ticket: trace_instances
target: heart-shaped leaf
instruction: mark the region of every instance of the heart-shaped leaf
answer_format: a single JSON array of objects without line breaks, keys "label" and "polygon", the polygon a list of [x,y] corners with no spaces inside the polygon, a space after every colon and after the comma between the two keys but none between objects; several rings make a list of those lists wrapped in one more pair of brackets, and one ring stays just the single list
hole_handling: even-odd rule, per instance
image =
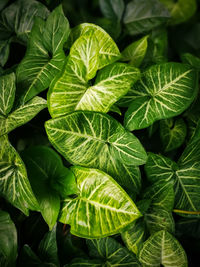
[{"label": "heart-shaped leaf", "polygon": [[72,164],[98,168],[108,173],[113,172],[114,169],[118,162],[127,166],[140,165],[145,163],[146,159],[146,153],[139,141],[133,134],[125,130],[120,123],[119,123],[111,117],[105,114],[87,111],[78,111],[65,116],[47,121],[45,126],[50,141],[61,154]]},{"label": "heart-shaped leaf", "polygon": [[131,98],[132,102],[128,110],[125,115],[125,127],[130,130],[146,128],[156,121],[161,119],[170,118],[183,112],[193,101],[197,93],[197,74],[195,70],[186,65],[178,63],[165,63],[152,66],[146,71],[144,73],[140,81],[137,82],[130,91],[129,96]]},{"label": "heart-shaped leaf", "polygon": [[167,232],[163,230],[158,232],[157,232],[153,235],[144,243],[142,248],[140,251],[139,256],[139,260],[144,267],[157,266],[159,267],[161,263],[165,267],[175,266],[186,267],[188,266],[187,259],[186,255],[184,250],[180,244],[172,235]]},{"label": "heart-shaped leaf", "polygon": [[101,171],[96,169],[91,169],[80,167],[72,167],[71,169],[75,174],[79,191],[78,197],[74,199],[69,198],[64,201],[62,210],[61,211],[60,222],[70,224],[70,230],[72,234],[82,237],[91,238],[100,238],[118,233],[125,227],[140,216],[140,213],[134,203],[122,188],[116,183],[112,177]]}]

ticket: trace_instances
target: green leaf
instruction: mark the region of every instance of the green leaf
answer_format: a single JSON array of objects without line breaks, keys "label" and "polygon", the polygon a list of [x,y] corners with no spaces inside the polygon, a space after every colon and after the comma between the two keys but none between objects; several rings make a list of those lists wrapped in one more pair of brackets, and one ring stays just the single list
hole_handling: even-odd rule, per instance
[{"label": "green leaf", "polygon": [[140,266],[139,262],[138,261],[135,256],[113,238],[107,237],[108,238],[104,238],[93,240],[87,240],[87,244],[89,249],[89,253],[92,258],[102,259],[102,265],[105,266]]},{"label": "green leaf", "polygon": [[35,195],[40,206],[40,209],[43,217],[49,226],[50,229],[52,229],[56,222],[60,209],[60,197],[64,198],[70,195],[77,193],[76,183],[75,178],[72,172],[63,166],[62,160],[56,152],[50,148],[43,146],[35,146],[26,150],[22,154],[22,158],[26,165],[28,174],[33,191]]},{"label": "green leaf", "polygon": [[51,231],[46,234],[40,243],[38,249],[38,254],[42,262],[55,264],[55,266],[59,266],[58,253],[57,243],[56,236],[56,231],[57,227],[55,225],[52,231]]},{"label": "green leaf", "polygon": [[[49,95],[49,110],[52,117],[58,117],[76,110],[92,110],[107,113],[110,109],[112,105],[128,92],[132,84],[140,78],[140,73],[138,69],[129,66],[123,63],[115,63],[105,67],[97,75],[94,85],[90,86],[87,82],[87,71],[84,70],[83,65],[77,62],[77,56],[73,60],[73,55],[70,51],[71,56],[68,61],[63,75],[52,85]],[[93,69],[95,65],[92,59],[91,65]],[[84,54],[84,49],[82,47],[81,54]],[[79,41],[79,38],[72,47]],[[83,34],[80,38],[84,38]],[[89,55],[86,52],[85,56]]]},{"label": "green leaf", "polygon": [[134,203],[122,188],[116,183],[112,177],[101,171],[96,169],[89,169],[81,167],[71,167],[76,177],[79,194],[77,198],[73,199],[65,199],[61,213],[60,221],[71,225],[71,233],[78,236],[88,238],[100,238],[118,233],[125,227],[140,216],[140,214]]},{"label": "green leaf", "polygon": [[157,232],[153,235],[144,243],[142,248],[140,251],[139,256],[139,260],[144,267],[149,266],[159,267],[161,263],[164,267],[176,266],[182,267],[186,267],[188,266],[187,262],[187,258],[184,250],[180,244],[172,235],[167,232],[163,230],[158,232]]},{"label": "green leaf", "polygon": [[145,214],[144,217],[145,221],[150,233],[153,234],[158,231],[163,230],[165,230],[173,234],[174,234],[175,230],[175,223],[173,218],[172,213],[162,208],[157,207],[153,206],[155,207],[151,207]]},{"label": "green leaf", "polygon": [[112,171],[118,161],[127,166],[138,165],[144,164],[146,161],[146,153],[140,142],[135,136],[124,129],[121,124],[108,115],[101,113],[86,111],[78,111],[68,115],[47,121],[45,125],[49,140],[58,151],[72,164],[98,168],[106,172]]},{"label": "green leaf", "polygon": [[76,258],[74,259],[73,259],[71,263],[64,266],[65,267],[80,267],[84,266],[97,267],[102,267],[102,262],[99,260],[86,259],[80,258]]},{"label": "green leaf", "polygon": [[186,137],[187,132],[187,128],[185,123],[183,119],[181,118],[180,118],[176,120],[171,119],[163,120],[160,121],[160,135],[163,146],[165,152],[168,152],[177,148],[181,146],[183,143]]},{"label": "green leaf", "polygon": [[175,208],[180,210],[191,211],[199,211],[200,203],[199,195],[200,193],[200,170],[199,172],[200,166],[198,158],[195,153],[199,153],[198,147],[194,144],[199,143],[196,139],[196,142],[190,142],[191,146],[187,146],[177,164],[171,160],[163,156],[150,153],[145,168],[147,176],[150,180],[157,180],[158,186],[162,181],[163,185],[165,184],[169,184],[170,180],[174,184],[175,198]]},{"label": "green leaf", "polygon": [[0,63],[3,67],[7,61],[9,54],[10,43],[14,41],[15,42],[19,42],[23,44],[26,44],[28,40],[34,21],[34,17],[46,18],[49,13],[48,9],[42,4],[34,0],[27,1],[25,0],[19,0],[5,8],[1,13],[0,18]]},{"label": "green leaf", "polygon": [[0,210],[0,266],[5,267],[10,267],[15,266],[15,264],[17,256],[17,232],[14,224],[10,218],[9,214],[7,212],[3,211]]},{"label": "green leaf", "polygon": [[0,11],[6,6],[9,1],[10,0],[2,0],[0,4]]},{"label": "green leaf", "polygon": [[171,212],[174,206],[174,190],[173,185],[174,185],[173,181],[169,181],[167,182],[163,180],[158,181],[150,186],[151,187],[146,188],[143,198],[146,199],[151,199],[151,205],[152,205],[158,208],[164,209]]},{"label": "green leaf", "polygon": [[189,53],[185,53],[181,55],[181,60],[182,58],[183,63],[191,65],[191,67],[192,67],[198,70],[199,72],[200,70],[200,58]]},{"label": "green leaf", "polygon": [[170,15],[168,11],[159,1],[155,0],[131,0],[133,1],[129,2],[126,8],[124,16],[124,22],[127,30],[130,35],[135,35],[145,33],[161,25],[166,24],[170,17]]},{"label": "green leaf", "polygon": [[140,219],[132,223],[130,228],[122,233],[121,236],[123,241],[128,249],[137,255],[143,243],[146,239],[145,226],[143,219],[144,218],[140,218]]},{"label": "green leaf", "polygon": [[17,71],[17,94],[20,99],[22,103],[24,103],[47,88],[52,80],[61,70],[64,64],[65,59],[65,55],[63,49],[63,44],[67,41],[69,34],[69,25],[68,21],[63,12],[61,6],[58,6],[49,16],[46,22],[38,18],[36,19],[35,23],[31,32],[30,38],[25,56],[21,62],[18,66]]},{"label": "green leaf", "polygon": [[24,214],[28,215],[29,210],[37,210],[39,209],[37,201],[33,193],[29,182],[24,164],[15,149],[11,145],[8,140],[8,138],[5,134],[4,136],[0,137],[0,195],[4,197],[8,201],[17,208],[21,210]]},{"label": "green leaf", "polygon": [[135,67],[139,67],[141,64],[145,56],[147,50],[148,42],[148,38],[149,36],[147,35],[136,41],[135,41],[124,49],[122,53],[122,61],[129,61],[129,64]]},{"label": "green leaf", "polygon": [[1,130],[0,132],[0,136],[6,134],[10,132],[16,128],[20,126],[25,124],[33,118],[42,110],[47,106],[46,102],[47,101],[40,97],[38,97],[36,96],[25,104],[20,106],[15,110],[9,114],[5,117],[0,115],[0,126]]},{"label": "green leaf", "polygon": [[100,50],[99,51],[99,69],[100,69],[116,61],[120,58],[120,52],[117,46],[110,36],[100,27],[90,23],[84,23],[77,26],[73,29],[72,29],[70,37],[71,38],[70,43],[71,47],[72,43],[82,35],[83,35],[87,32],[93,30],[96,38],[98,42]]},{"label": "green leaf", "polygon": [[99,1],[100,7],[102,12],[105,17],[111,20],[118,21],[120,21],[122,17],[124,10],[125,7],[124,2],[123,0],[101,0]]},{"label": "green leaf", "polygon": [[191,1],[183,0],[179,0],[175,2],[173,1],[175,0],[160,0],[169,10],[171,15],[170,24],[172,25],[176,25],[185,22],[191,18],[195,13],[197,9],[197,5],[196,0],[189,0]]},{"label": "green leaf", "polygon": [[128,110],[125,115],[125,125],[127,129],[131,130],[146,128],[158,120],[172,117],[180,114],[192,103],[197,93],[197,72],[186,65],[178,63],[165,63],[163,64],[155,65],[151,67],[146,71],[144,73],[140,81],[135,84],[131,90],[132,96],[132,102]]},{"label": "green leaf", "polygon": [[14,102],[15,96],[15,89],[16,91],[15,84],[15,77],[14,73],[10,73],[12,74],[5,75],[0,77],[0,118],[5,117],[9,114],[12,108]]}]

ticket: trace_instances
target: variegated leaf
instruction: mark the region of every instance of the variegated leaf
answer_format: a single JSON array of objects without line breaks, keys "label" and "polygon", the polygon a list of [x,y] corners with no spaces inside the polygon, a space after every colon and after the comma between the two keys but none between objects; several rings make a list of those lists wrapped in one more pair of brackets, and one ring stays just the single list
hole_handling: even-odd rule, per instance
[{"label": "variegated leaf", "polygon": [[83,35],[88,31],[93,30],[96,38],[98,42],[100,50],[99,51],[99,69],[100,69],[116,61],[120,58],[120,52],[117,46],[110,36],[100,27],[96,25],[89,23],[84,23],[77,26],[73,29],[72,29],[70,37],[71,41],[71,44],[82,35]]},{"label": "variegated leaf", "polygon": [[124,247],[114,239],[109,237],[105,238],[91,240],[87,240],[87,244],[89,249],[89,253],[92,258],[97,258],[102,260],[102,265],[107,266],[125,266],[129,267],[131,266],[135,266],[139,267],[140,265],[136,257]]},{"label": "variegated leaf", "polygon": [[13,106],[14,101],[15,97],[15,89],[16,91],[15,82],[15,74],[13,73],[6,75],[0,77],[0,121],[2,118],[6,118],[6,117],[10,112]]},{"label": "variegated leaf", "polygon": [[122,188],[116,183],[112,177],[101,171],[96,169],[89,169],[81,167],[72,167],[71,169],[75,174],[79,191],[78,197],[74,199],[69,198],[64,201],[62,210],[61,211],[60,221],[71,225],[71,233],[78,236],[88,238],[100,238],[118,233],[125,227],[140,216],[140,213],[134,203]]},{"label": "variegated leaf", "polygon": [[36,116],[37,114],[47,106],[46,102],[47,101],[40,97],[38,97],[36,96],[25,104],[20,106],[15,110],[11,113],[6,116],[7,117],[1,117],[0,115],[0,136],[6,134],[10,132],[16,128],[26,123]]},{"label": "variegated leaf", "polygon": [[132,84],[138,80],[140,76],[139,70],[128,65],[127,64],[119,63],[112,64],[100,70],[95,81],[94,86],[88,81],[94,77],[99,67],[99,46],[93,30],[88,31],[77,39],[71,48],[69,57],[62,74],[52,84],[48,96],[49,110],[52,117],[58,117],[69,113],[76,110],[93,110],[107,113],[110,109],[112,105],[128,92]]},{"label": "variegated leaf", "polygon": [[187,132],[187,128],[185,123],[183,119],[181,118],[174,120],[171,118],[172,119],[162,120],[160,122],[160,135],[163,146],[165,152],[168,152],[177,148],[181,146],[183,143],[185,139]]},{"label": "variegated leaf", "polygon": [[145,128],[149,126],[154,122],[161,119],[170,118],[180,114],[192,103],[197,93],[197,72],[186,65],[179,63],[165,63],[152,66],[146,71],[145,71],[140,81],[137,82],[129,92],[127,97],[132,101],[125,115],[125,125],[127,129],[132,130]]},{"label": "variegated leaf", "polygon": [[133,252],[133,253],[137,255],[143,243],[146,239],[145,224],[143,218],[140,218],[140,219],[132,223],[128,230],[122,232],[121,236],[123,241],[129,250]]},{"label": "variegated leaf", "polygon": [[25,167],[23,162],[18,154],[8,141],[8,137],[5,135],[0,138],[0,195],[4,197],[7,200],[13,205],[19,209],[28,216],[29,210],[39,210],[38,204],[36,199],[32,191],[27,175]]},{"label": "variegated leaf", "polygon": [[[174,185],[175,195],[175,208],[180,210],[187,211],[199,211],[200,203],[199,194],[200,196],[200,166],[199,161],[195,161],[195,153],[194,154],[194,160],[190,161],[190,154],[192,156],[192,152],[194,152],[199,153],[199,151],[194,151],[197,149],[195,145],[189,148],[187,146],[185,150],[187,152],[182,155],[178,162],[178,166],[176,163],[169,159],[160,155],[153,154],[153,153],[149,154],[148,160],[145,166],[147,176],[151,181],[154,176],[153,181],[157,180],[158,185],[161,181],[164,184],[169,184],[170,181],[172,181]],[[189,150],[193,148],[193,151]]]},{"label": "variegated leaf", "polygon": [[147,35],[136,41],[135,41],[124,49],[122,52],[122,61],[128,61],[130,65],[134,66],[135,67],[139,67],[141,64],[143,60],[147,50],[148,42],[148,38],[149,36]]},{"label": "variegated leaf", "polygon": [[137,138],[131,133],[125,130],[120,123],[108,115],[100,113],[88,111],[78,111],[65,116],[47,121],[45,125],[48,136],[50,141],[57,150],[72,164],[98,168],[109,173],[109,170],[113,171],[116,167],[118,161],[127,166],[140,165],[146,163],[146,152]]},{"label": "variegated leaf", "polygon": [[18,66],[17,71],[17,95],[23,104],[42,91],[48,88],[52,80],[61,70],[64,64],[65,60],[65,55],[63,49],[64,44],[68,38],[69,34],[69,25],[68,21],[63,12],[61,6],[59,6],[51,13],[46,22],[41,19],[37,18],[31,32],[27,50],[25,56],[21,62]]},{"label": "variegated leaf", "polygon": [[159,267],[160,265],[161,264],[166,267],[176,266],[181,267],[186,267],[188,266],[187,262],[187,258],[184,250],[180,244],[172,235],[167,232],[163,230],[158,232],[157,232],[151,236],[150,237],[143,245],[142,249],[140,251],[139,256],[139,260],[144,267]]}]

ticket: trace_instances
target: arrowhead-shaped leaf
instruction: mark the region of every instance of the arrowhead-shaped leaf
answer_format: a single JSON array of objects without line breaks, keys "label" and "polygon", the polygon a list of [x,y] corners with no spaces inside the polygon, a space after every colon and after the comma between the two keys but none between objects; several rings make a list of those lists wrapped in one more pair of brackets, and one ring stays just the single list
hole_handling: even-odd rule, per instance
[{"label": "arrowhead-shaped leaf", "polygon": [[93,238],[100,238],[118,233],[125,227],[140,216],[140,214],[134,203],[126,193],[114,180],[114,179],[105,173],[96,169],[89,169],[81,167],[71,167],[76,177],[79,194],[77,198],[73,199],[68,198],[64,202],[61,214],[60,221],[71,225],[71,233],[80,237]]},{"label": "arrowhead-shaped leaf", "polygon": [[47,88],[52,80],[61,70],[64,64],[65,59],[65,55],[63,49],[64,42],[66,42],[68,38],[69,34],[69,25],[68,21],[63,12],[61,6],[59,6],[51,13],[46,22],[38,18],[36,20],[30,35],[30,38],[25,56],[21,62],[18,66],[17,71],[17,94],[23,104],[24,103]]},{"label": "arrowhead-shaped leaf", "polygon": [[29,182],[24,164],[17,152],[15,150],[10,144],[6,135],[0,137],[0,195],[4,197],[7,200],[13,205],[19,209],[27,215],[28,215],[29,210],[37,210],[39,209],[37,201],[33,193]]},{"label": "arrowhead-shaped leaf", "polygon": [[186,267],[188,266],[187,262],[187,258],[184,250],[180,244],[172,235],[167,232],[163,230],[158,232],[157,232],[153,235],[144,243],[142,248],[140,251],[139,256],[139,260],[144,267],[159,267],[161,263],[165,267],[177,266],[182,267]]},{"label": "arrowhead-shaped leaf", "polygon": [[5,75],[0,77],[0,119],[6,117],[10,112],[13,106],[14,101],[15,97],[15,89],[16,91],[15,82],[15,77],[14,73],[10,73],[12,74]]},{"label": "arrowhead-shaped leaf", "polygon": [[10,218],[9,214],[6,212],[0,210],[0,265],[3,267],[9,267],[14,266],[16,261],[17,255],[17,232],[14,224]]},{"label": "arrowhead-shaped leaf", "polygon": [[71,44],[82,35],[83,35],[87,32],[93,30],[99,45],[99,69],[100,69],[116,61],[120,58],[120,52],[117,46],[110,36],[100,27],[96,25],[89,23],[83,23],[72,29],[70,37],[71,41]]},{"label": "arrowhead-shaped leaf", "polygon": [[45,126],[50,141],[59,152],[72,164],[98,168],[108,173],[114,169],[118,161],[122,164],[129,166],[145,164],[146,158],[146,152],[137,138],[131,133],[125,130],[120,123],[119,123],[111,117],[105,114],[87,111],[78,111],[68,115],[47,121]]},{"label": "arrowhead-shaped leaf", "polygon": [[129,93],[130,98],[130,92],[132,93],[132,102],[128,110],[125,115],[125,127],[130,130],[146,128],[158,120],[173,117],[183,112],[193,101],[197,93],[197,74],[195,70],[183,64],[177,63],[165,63],[163,64],[155,65],[151,67],[146,71],[144,73],[140,81],[137,82],[133,87]]}]

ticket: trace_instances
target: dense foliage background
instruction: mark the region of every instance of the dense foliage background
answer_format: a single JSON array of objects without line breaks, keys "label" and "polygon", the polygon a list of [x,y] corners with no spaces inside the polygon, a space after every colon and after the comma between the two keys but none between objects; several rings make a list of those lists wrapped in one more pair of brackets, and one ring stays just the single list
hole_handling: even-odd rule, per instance
[{"label": "dense foliage background", "polygon": [[[200,32],[199,1],[191,0],[76,0],[70,1],[46,0],[19,0],[15,1],[0,0],[0,163],[0,266],[84,266],[133,266],[172,266],[166,261],[153,260],[154,254],[158,259],[162,253],[169,255],[174,251],[173,257],[180,258],[180,262],[175,262],[173,266],[186,266],[196,266],[200,249],[200,161],[199,90],[198,73],[200,69]],[[95,24],[103,28],[114,40],[122,54],[108,66],[117,60],[121,62],[126,62],[128,70],[120,70],[132,73],[123,80],[117,80],[113,87],[121,82],[124,88],[131,88],[125,98],[121,94],[108,108],[107,113],[123,125],[137,137],[141,143],[134,143],[138,150],[138,161],[129,172],[131,177],[126,177],[126,170],[121,167],[122,171],[117,178],[113,176],[126,192],[127,204],[130,197],[144,216],[131,223],[126,227],[115,232],[114,236],[99,240],[80,237],[80,233],[71,235],[69,225],[63,215],[51,215],[60,208],[60,201],[68,196],[74,200],[79,193],[74,177],[68,168],[72,164],[63,156],[62,148],[65,144],[61,140],[55,141],[53,135],[50,131],[51,123],[46,123],[46,131],[43,124],[52,118],[66,114],[55,109],[53,94],[56,86],[51,84],[47,110],[46,102],[49,85],[55,77],[62,80],[63,56],[68,56],[73,43],[78,36],[68,29],[85,22]],[[18,200],[13,200],[15,178],[13,174],[17,168],[22,168],[16,149],[25,164],[29,179],[36,198],[41,204],[36,210],[33,196],[22,202],[31,189],[25,181],[21,187],[25,189],[16,193],[20,196]],[[148,87],[171,87],[170,79],[183,75],[183,79],[161,100],[160,106],[152,105],[148,101]],[[55,37],[61,41],[61,47],[55,48],[48,30],[52,27],[55,20],[63,33]],[[43,55],[37,57],[37,44],[45,45],[47,57]],[[146,102],[147,107],[134,121],[130,118]],[[38,82],[39,73],[48,65],[47,78],[43,78]],[[36,163],[45,171],[48,179],[41,183],[43,176],[34,163]],[[10,113],[19,109],[27,105],[22,113],[15,114],[9,117]],[[12,94],[12,99],[4,111],[4,101]],[[52,125],[58,128],[68,123],[68,120]],[[57,66],[59,71],[52,70],[48,64],[52,58],[51,64]],[[91,86],[95,84],[94,76],[89,72]],[[141,83],[136,81],[141,77],[139,72],[146,73]],[[13,177],[9,184],[5,184],[5,177]],[[93,42],[94,31],[86,36]],[[91,167],[106,170],[96,163]],[[165,247],[160,247],[165,232]],[[31,89],[35,79],[37,92]],[[148,153],[147,163],[145,156],[142,145]],[[11,92],[15,86],[15,77],[16,73],[16,94]],[[180,93],[184,87],[190,89],[185,93]],[[148,248],[145,252],[143,244],[146,240]],[[110,42],[111,51],[116,45]],[[47,33],[41,33],[46,26]],[[183,248],[188,256],[186,261]],[[62,10],[68,20],[64,20]],[[70,155],[75,163],[75,155]],[[16,181],[16,191],[20,187]],[[13,168],[6,173],[8,166]],[[129,162],[130,156],[123,160]],[[74,173],[82,171],[74,169]],[[41,18],[35,22],[35,17]],[[95,67],[95,61],[90,65]],[[48,204],[44,202],[46,196]]]}]

